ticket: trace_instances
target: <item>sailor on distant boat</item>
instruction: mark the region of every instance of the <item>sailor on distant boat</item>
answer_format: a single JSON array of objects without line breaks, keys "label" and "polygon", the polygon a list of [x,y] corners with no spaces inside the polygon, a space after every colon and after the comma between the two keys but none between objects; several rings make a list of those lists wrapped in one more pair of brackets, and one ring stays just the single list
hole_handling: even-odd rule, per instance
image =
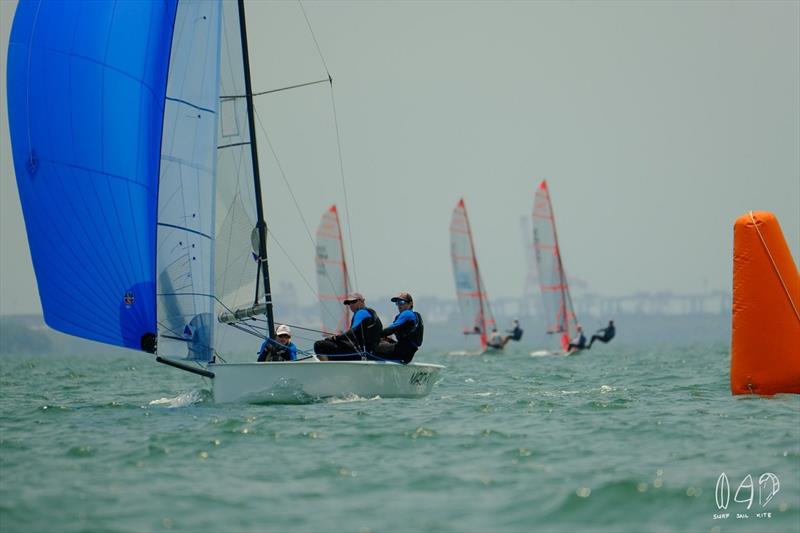
[{"label": "sailor on distant boat", "polygon": [[495,327],[493,327],[492,331],[487,341],[487,347],[495,349],[503,349],[505,344],[503,338]]},{"label": "sailor on distant boat", "polygon": [[[320,360],[325,361],[332,360],[336,361],[347,360],[366,360],[373,352],[381,337],[382,324],[377,314],[373,309],[366,307],[364,296],[356,292],[348,295],[343,304],[348,305],[353,315],[351,321],[350,329],[341,334],[328,337],[314,343],[314,350],[317,355],[321,355]],[[324,357],[329,355],[334,357]]]},{"label": "sailor on distant boat", "polygon": [[593,342],[597,340],[607,344],[615,335],[615,328],[613,320],[610,320],[608,326],[597,331],[597,333],[592,336],[590,341],[586,348],[591,349]]},{"label": "sailor on distant boat", "polygon": [[276,334],[277,340],[267,338],[262,344],[259,351],[258,362],[279,361],[293,361],[297,360],[297,348],[295,344],[291,342],[291,330],[289,326],[285,325],[279,325],[276,329]]},{"label": "sailor on distant boat", "polygon": [[511,340],[516,341],[520,341],[522,337],[523,331],[520,327],[519,319],[514,319],[512,322],[512,329],[506,330],[506,332],[511,333],[503,338],[503,347]]},{"label": "sailor on distant boat", "polygon": [[[383,340],[378,345],[375,350],[375,354],[381,358],[398,361],[405,364],[410,362],[417,350],[421,347],[424,333],[424,325],[421,315],[412,309],[414,305],[412,296],[406,292],[402,292],[391,299],[397,306],[399,312],[396,316],[393,323],[382,331]],[[396,340],[391,339],[389,335],[394,335]]]},{"label": "sailor on distant boat", "polygon": [[577,325],[577,335],[569,342],[567,350],[570,351],[584,349],[586,346],[586,338],[583,332],[583,329],[581,325]]}]

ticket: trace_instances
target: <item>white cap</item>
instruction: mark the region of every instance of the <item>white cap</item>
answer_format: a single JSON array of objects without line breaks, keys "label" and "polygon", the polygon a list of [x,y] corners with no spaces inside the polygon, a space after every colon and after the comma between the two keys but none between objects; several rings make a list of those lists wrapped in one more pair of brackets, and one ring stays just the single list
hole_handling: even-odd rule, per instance
[{"label": "white cap", "polygon": [[279,325],[276,330],[276,336],[284,335],[288,335],[291,336],[291,330],[289,326],[285,325]]}]

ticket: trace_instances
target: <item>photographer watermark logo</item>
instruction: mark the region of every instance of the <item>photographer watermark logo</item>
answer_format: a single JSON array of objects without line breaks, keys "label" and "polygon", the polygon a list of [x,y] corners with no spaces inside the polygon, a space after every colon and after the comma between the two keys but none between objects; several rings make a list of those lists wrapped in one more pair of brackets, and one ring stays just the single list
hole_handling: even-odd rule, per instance
[{"label": "photographer watermark logo", "polygon": [[[715,489],[715,500],[717,507],[720,512],[713,515],[714,520],[731,518],[733,511],[736,519],[759,518],[772,518],[772,514],[764,509],[780,490],[780,482],[778,476],[770,472],[762,473],[758,479],[757,490],[752,474],[747,474],[741,481],[736,489],[733,498],[734,505],[731,505],[731,487],[728,475],[724,472],[718,477]],[[759,505],[754,513],[749,512],[755,501],[757,491]]]}]

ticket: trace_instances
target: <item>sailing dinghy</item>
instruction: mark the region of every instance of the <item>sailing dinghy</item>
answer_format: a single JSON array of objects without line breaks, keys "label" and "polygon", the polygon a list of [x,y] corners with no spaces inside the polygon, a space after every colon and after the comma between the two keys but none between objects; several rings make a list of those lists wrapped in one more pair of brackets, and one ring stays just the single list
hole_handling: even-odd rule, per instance
[{"label": "sailing dinghy", "polygon": [[146,0],[48,2],[21,0],[17,8],[9,42],[7,76],[9,121],[16,178],[45,321],[53,329],[82,338],[155,354],[158,361],[211,379],[215,401],[277,402],[340,396],[422,397],[428,394],[442,366],[377,362],[222,363],[215,347],[222,328],[236,328],[274,337],[274,322],[267,256],[267,235],[258,162],[244,1]]},{"label": "sailing dinghy", "polygon": [[478,335],[482,354],[488,351],[498,351],[503,348],[489,348],[489,334],[497,327],[489,303],[484,284],[481,277],[475,252],[471,229],[463,197],[455,207],[452,215],[450,227],[451,255],[457,296],[464,335]]},{"label": "sailing dinghy", "polygon": [[533,210],[533,236],[536,261],[545,317],[547,325],[547,333],[556,336],[561,351],[543,350],[531,352],[530,356],[565,355],[577,352],[568,350],[569,341],[577,334],[578,322],[573,308],[558,242],[552,204],[546,180],[542,180],[535,194]]}]

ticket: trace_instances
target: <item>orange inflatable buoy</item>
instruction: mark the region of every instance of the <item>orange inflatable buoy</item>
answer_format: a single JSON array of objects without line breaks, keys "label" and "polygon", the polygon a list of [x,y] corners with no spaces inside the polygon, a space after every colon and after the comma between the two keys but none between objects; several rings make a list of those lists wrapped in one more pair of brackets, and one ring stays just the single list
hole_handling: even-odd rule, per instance
[{"label": "orange inflatable buoy", "polygon": [[800,276],[777,219],[772,213],[760,211],[746,214],[738,218],[734,224],[732,333],[730,378],[732,394],[751,394],[772,395],[778,393],[800,393]]}]

